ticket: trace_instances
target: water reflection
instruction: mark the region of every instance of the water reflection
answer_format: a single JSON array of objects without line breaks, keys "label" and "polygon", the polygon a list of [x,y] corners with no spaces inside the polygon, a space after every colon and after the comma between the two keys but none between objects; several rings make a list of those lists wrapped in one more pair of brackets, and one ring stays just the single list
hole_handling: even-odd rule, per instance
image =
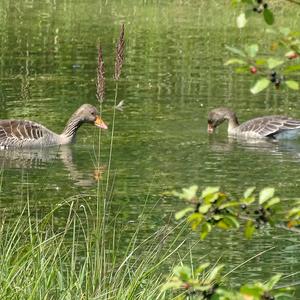
[{"label": "water reflection", "polygon": [[222,138],[215,137],[210,136],[208,142],[209,140],[209,145],[212,151],[218,153],[230,152],[234,151],[238,149],[243,149],[247,151],[251,151],[259,153],[281,156],[287,155],[290,158],[300,159],[300,145],[299,141],[280,141],[268,139],[264,140],[256,139],[248,139],[250,140],[231,138],[232,137]]},{"label": "water reflection", "polygon": [[73,159],[73,150],[71,146],[65,145],[64,146],[33,149],[10,149],[9,151],[5,150],[0,151],[0,165],[2,170],[9,169],[20,169],[24,170],[31,169],[42,169],[49,168],[53,162],[58,160],[62,161],[65,169],[69,175],[69,178],[73,181],[75,185],[83,187],[88,187],[94,185],[96,181],[101,179],[102,175],[105,170],[104,166],[95,168],[95,169],[90,171],[88,175],[86,172],[79,171]]}]

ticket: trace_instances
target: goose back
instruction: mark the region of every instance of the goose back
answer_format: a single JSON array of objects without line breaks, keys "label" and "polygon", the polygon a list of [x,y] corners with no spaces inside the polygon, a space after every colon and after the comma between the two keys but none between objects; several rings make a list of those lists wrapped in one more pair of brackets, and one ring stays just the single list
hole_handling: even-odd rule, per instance
[{"label": "goose back", "polygon": [[45,144],[54,145],[59,142],[59,136],[42,125],[31,121],[23,120],[0,120],[0,148],[17,147],[30,147],[41,146]]},{"label": "goose back", "polygon": [[255,118],[245,122],[240,125],[233,130],[230,134],[237,135],[247,135],[259,138],[266,137],[280,139],[286,139],[284,138],[290,139],[297,138],[300,134],[300,120],[293,119],[289,117],[283,116],[275,115],[273,116],[267,116]]}]

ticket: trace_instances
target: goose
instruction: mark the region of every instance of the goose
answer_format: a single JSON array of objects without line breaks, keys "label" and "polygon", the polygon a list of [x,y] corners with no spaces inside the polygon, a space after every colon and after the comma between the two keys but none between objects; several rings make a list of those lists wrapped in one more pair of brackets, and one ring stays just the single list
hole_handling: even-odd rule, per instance
[{"label": "goose", "polygon": [[222,107],[211,110],[208,115],[208,133],[213,133],[218,126],[226,120],[228,121],[228,135],[230,136],[242,138],[267,139],[269,138],[274,139],[294,139],[300,136],[300,121],[286,116],[277,115],[267,116],[260,117],[249,120],[241,124],[239,124],[236,114],[231,110],[225,107]]},{"label": "goose", "polygon": [[107,129],[108,127],[101,118],[96,108],[89,104],[82,104],[73,114],[70,118],[61,134],[57,134],[38,123],[32,121],[22,120],[0,120],[0,149],[17,148],[29,148],[44,147],[69,144],[75,142],[76,132],[83,123],[91,123],[100,128]]}]

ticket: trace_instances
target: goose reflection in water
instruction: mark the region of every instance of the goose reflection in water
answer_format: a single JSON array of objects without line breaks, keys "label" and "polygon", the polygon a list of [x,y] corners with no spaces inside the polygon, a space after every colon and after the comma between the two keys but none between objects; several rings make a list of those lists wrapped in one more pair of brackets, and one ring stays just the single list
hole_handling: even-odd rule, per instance
[{"label": "goose reflection in water", "polygon": [[287,140],[283,141],[256,139],[248,139],[240,138],[238,139],[230,137],[222,138],[210,136],[208,141],[210,147],[212,151],[217,152],[231,152],[236,149],[243,149],[259,153],[268,153],[272,155],[288,155],[300,160],[300,140]]},{"label": "goose reflection in water", "polygon": [[73,157],[72,148],[68,145],[62,145],[64,146],[50,147],[46,148],[28,149],[18,149],[0,150],[0,166],[1,170],[6,169],[47,169],[51,168],[51,164],[56,161],[62,161],[64,166],[75,185],[83,187],[93,186],[97,181],[102,179],[102,176],[105,171],[105,166],[96,167],[95,169],[91,171],[89,175],[85,172],[79,171],[73,161]]}]

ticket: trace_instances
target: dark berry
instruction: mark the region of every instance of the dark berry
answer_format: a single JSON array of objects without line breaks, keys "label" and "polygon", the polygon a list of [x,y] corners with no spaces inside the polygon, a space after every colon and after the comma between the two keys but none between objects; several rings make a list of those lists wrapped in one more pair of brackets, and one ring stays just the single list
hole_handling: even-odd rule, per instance
[{"label": "dark berry", "polygon": [[272,71],[271,74],[272,77],[276,77],[276,73],[277,75],[276,71]]},{"label": "dark berry", "polygon": [[241,204],[240,208],[241,206],[241,209],[245,210],[247,207],[247,205],[245,204]]},{"label": "dark berry", "polygon": [[255,12],[257,12],[258,11],[256,7],[254,7],[253,10]]},{"label": "dark berry", "polygon": [[264,9],[267,9],[268,8],[268,4],[266,3],[263,5]]},{"label": "dark berry", "polygon": [[262,0],[257,0],[257,3],[260,4],[264,1]]},{"label": "dark berry", "polygon": [[259,214],[259,210],[255,210],[254,212],[255,214]]}]

